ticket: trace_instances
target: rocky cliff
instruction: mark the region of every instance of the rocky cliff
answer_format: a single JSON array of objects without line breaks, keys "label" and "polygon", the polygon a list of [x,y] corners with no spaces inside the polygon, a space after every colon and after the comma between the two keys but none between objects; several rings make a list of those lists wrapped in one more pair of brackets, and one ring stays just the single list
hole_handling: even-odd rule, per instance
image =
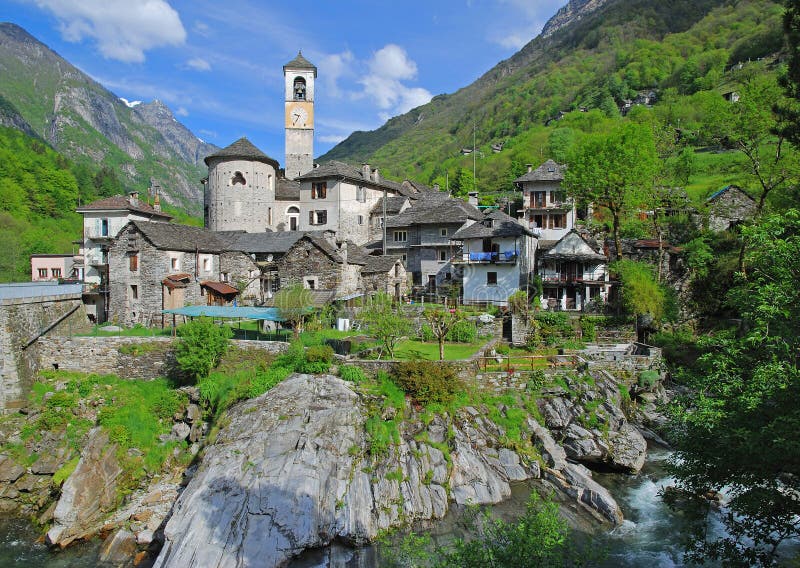
[{"label": "rocky cliff", "polygon": [[176,120],[170,111],[159,101],[131,107],[18,26],[10,23],[0,23],[0,98],[0,107],[14,108],[14,113],[0,112],[0,123],[34,133],[70,158],[104,164],[119,170],[120,177],[126,185],[142,189],[148,186],[151,177],[155,178],[164,190],[162,197],[172,204],[186,203],[198,213],[201,200],[198,180],[203,176],[202,158],[218,149],[200,140]]},{"label": "rocky cliff", "polygon": [[621,523],[623,514],[610,494],[592,479],[589,469],[567,460],[567,455],[544,427],[529,417],[527,427],[541,454],[542,462],[501,445],[505,430],[487,418],[486,408],[465,407],[454,416],[438,416],[426,422],[415,416],[403,422],[400,438],[385,454],[369,455],[366,435],[367,401],[346,382],[332,376],[294,375],[263,396],[240,404],[228,413],[229,422],[205,453],[197,473],[178,500],[165,530],[165,543],[155,566],[162,567],[280,566],[305,549],[328,545],[335,540],[358,545],[374,539],[382,530],[416,520],[442,518],[451,502],[484,504],[501,502],[510,495],[510,482],[540,477],[604,522]]},{"label": "rocky cliff", "polygon": [[567,4],[558,11],[544,26],[541,33],[541,37],[549,37],[559,30],[576,22],[586,15],[596,10],[605,4],[609,0],[570,0]]}]

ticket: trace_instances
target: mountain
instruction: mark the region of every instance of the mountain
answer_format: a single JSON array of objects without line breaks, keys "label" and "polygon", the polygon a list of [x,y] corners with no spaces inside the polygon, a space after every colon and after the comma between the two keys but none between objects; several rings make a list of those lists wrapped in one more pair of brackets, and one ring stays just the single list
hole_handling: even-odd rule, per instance
[{"label": "mountain", "polygon": [[190,213],[199,214],[202,203],[199,180],[206,174],[201,159],[219,148],[203,142],[177,121],[169,109],[160,101],[130,106],[15,24],[0,22],[0,120],[0,124],[14,127],[37,136],[68,157],[78,162],[101,164],[113,169],[126,187],[144,192],[153,177],[163,189],[165,202],[184,208]]},{"label": "mountain", "polygon": [[544,126],[564,112],[580,109],[599,109],[607,115],[619,115],[617,107],[645,92],[675,92],[677,96],[688,96],[697,91],[721,89],[729,79],[728,72],[735,64],[775,54],[782,48],[781,3],[764,0],[675,0],[667,3],[654,0],[572,0],[548,22],[541,34],[508,59],[500,62],[473,83],[451,94],[438,95],[428,103],[392,119],[373,132],[355,132],[318,159],[379,164],[384,175],[397,178],[409,177],[425,183],[452,181],[462,169],[472,173],[473,155],[461,155],[473,147],[473,132],[477,142],[477,172],[480,192],[507,190],[521,163],[544,161],[550,154],[552,126]]}]

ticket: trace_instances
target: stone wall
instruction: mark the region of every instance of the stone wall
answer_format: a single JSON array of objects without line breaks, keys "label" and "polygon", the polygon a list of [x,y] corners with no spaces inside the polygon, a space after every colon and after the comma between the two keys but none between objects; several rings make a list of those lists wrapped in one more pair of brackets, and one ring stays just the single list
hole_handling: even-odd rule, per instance
[{"label": "stone wall", "polygon": [[[173,346],[177,339],[169,337],[50,337],[39,340],[37,369],[54,369],[101,374],[113,374],[126,379],[151,379],[166,375],[174,361]],[[276,342],[233,340],[232,344],[242,349],[260,349],[275,353],[284,352],[288,347],[288,343]]]},{"label": "stone wall", "polygon": [[281,282],[281,288],[297,284],[304,284],[307,278],[316,278],[315,288],[321,290],[337,290],[341,282],[343,265],[334,261],[308,239],[301,239],[276,263]]},{"label": "stone wall", "polygon": [[[10,299],[0,301],[0,411],[6,411],[23,406],[37,368],[37,355],[38,343],[49,337],[89,331],[89,324],[80,294]],[[26,347],[28,343],[62,317],[65,317],[52,329],[47,331],[47,336]]]},{"label": "stone wall", "polygon": [[262,301],[261,295],[260,270],[251,257],[244,253],[235,251],[220,254],[219,261],[221,274],[228,274],[229,284],[237,288],[240,282],[247,282],[247,286],[241,294],[239,298],[240,302],[250,303],[257,300]]}]

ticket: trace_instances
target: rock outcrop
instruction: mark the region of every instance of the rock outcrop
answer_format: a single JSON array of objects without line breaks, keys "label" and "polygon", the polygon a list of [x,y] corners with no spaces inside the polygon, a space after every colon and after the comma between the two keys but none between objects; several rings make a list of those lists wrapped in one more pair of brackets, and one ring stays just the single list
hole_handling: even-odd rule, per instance
[{"label": "rock outcrop", "polygon": [[98,427],[89,433],[88,440],[74,471],[64,483],[60,499],[54,511],[54,524],[47,534],[47,542],[52,545],[67,546],[73,541],[96,533],[103,518],[116,503],[117,493],[117,480],[123,471],[116,457],[116,444],[110,444],[107,434]]},{"label": "rock outcrop", "polygon": [[[214,444],[207,449],[196,474],[178,500],[165,530],[165,543],[155,566],[164,567],[280,566],[305,549],[326,546],[335,540],[358,545],[374,539],[379,531],[419,519],[443,518],[450,503],[496,504],[510,496],[510,482],[541,476],[539,463],[524,461],[516,452],[498,445],[503,430],[469,406],[454,417],[436,417],[427,424],[405,420],[400,440],[385,454],[370,456],[366,451],[364,400],[346,382],[331,376],[294,375],[261,397],[241,403],[228,412],[229,424],[221,430]],[[530,420],[530,425],[549,458],[547,474],[554,485],[606,520],[619,523],[622,515],[612,497],[591,479],[589,471],[568,462],[545,428]]]},{"label": "rock outcrop", "polygon": [[546,425],[563,448],[569,459],[591,466],[598,466],[625,473],[636,473],[643,467],[648,444],[638,429],[629,423],[620,407],[622,403],[619,387],[614,379],[603,372],[581,377],[566,378],[566,389],[561,389],[553,396],[540,400],[540,406]]}]

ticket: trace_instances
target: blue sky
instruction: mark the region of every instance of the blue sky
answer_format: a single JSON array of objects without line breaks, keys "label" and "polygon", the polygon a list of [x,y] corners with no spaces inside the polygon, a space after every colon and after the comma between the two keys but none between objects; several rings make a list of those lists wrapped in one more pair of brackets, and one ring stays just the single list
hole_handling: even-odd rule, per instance
[{"label": "blue sky", "polygon": [[283,82],[282,66],[301,51],[318,69],[315,117],[315,155],[319,156],[355,130],[373,130],[390,118],[428,101],[434,95],[453,92],[469,84],[500,61],[512,55],[533,37],[566,0],[407,0],[401,1],[357,0],[286,2],[235,0],[0,0],[0,21],[15,22],[120,97],[131,101],[161,99],[198,137],[223,147],[244,136],[282,164],[284,160]]}]

